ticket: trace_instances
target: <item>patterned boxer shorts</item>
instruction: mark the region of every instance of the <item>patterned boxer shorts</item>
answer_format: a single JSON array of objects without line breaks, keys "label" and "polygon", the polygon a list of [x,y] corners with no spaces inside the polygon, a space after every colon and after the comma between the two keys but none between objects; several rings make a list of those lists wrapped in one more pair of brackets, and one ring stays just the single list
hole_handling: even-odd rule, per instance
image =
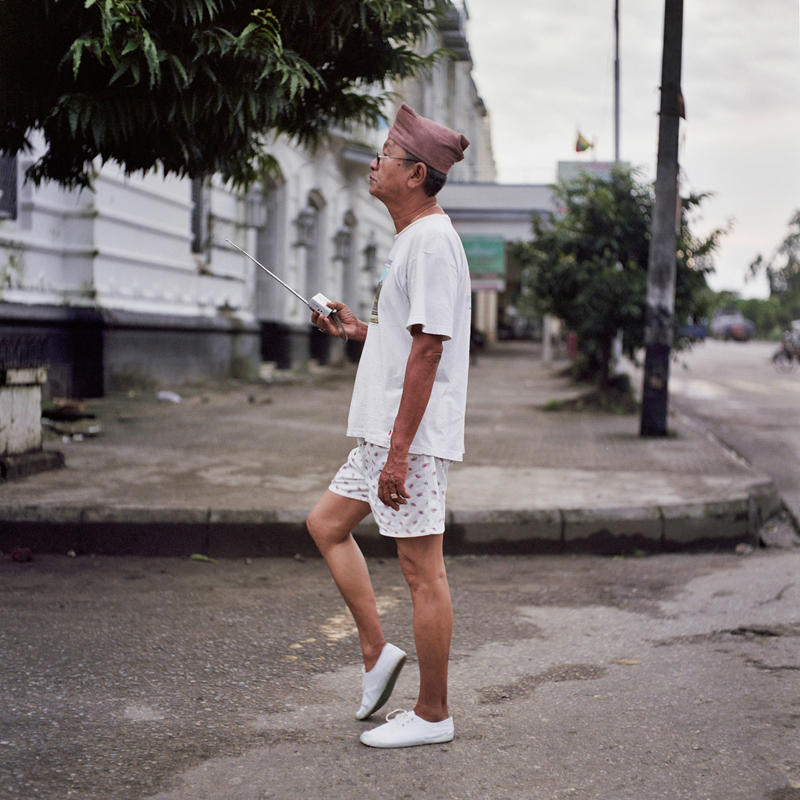
[{"label": "patterned boxer shorts", "polygon": [[328,488],[336,494],[368,503],[382,535],[397,538],[442,534],[445,527],[445,497],[447,486],[447,473],[453,461],[413,453],[409,457],[409,470],[405,483],[406,491],[411,495],[397,512],[385,504],[378,498],[378,481],[388,457],[390,449],[359,440],[358,446],[352,450],[346,463],[340,468]]}]

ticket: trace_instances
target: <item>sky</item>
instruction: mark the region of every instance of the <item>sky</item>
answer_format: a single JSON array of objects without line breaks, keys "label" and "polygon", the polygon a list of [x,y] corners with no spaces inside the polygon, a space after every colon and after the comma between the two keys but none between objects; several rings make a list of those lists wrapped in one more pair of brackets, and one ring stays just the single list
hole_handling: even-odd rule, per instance
[{"label": "sky", "polygon": [[[716,228],[728,229],[715,256],[716,271],[708,280],[713,290],[736,290],[744,297],[767,297],[766,279],[746,280],[750,263],[760,254],[769,257],[787,235],[789,219],[800,206],[800,0],[684,0],[682,86],[687,118],[681,123],[680,146],[681,192],[712,192],[701,207],[692,228],[700,235]],[[558,160],[614,160],[614,0],[465,0],[469,16],[467,29],[476,86],[491,116],[493,147],[500,183],[555,183]],[[620,156],[650,182],[655,177],[657,153],[664,0],[620,0]],[[574,150],[578,132],[597,146],[581,155]]]}]

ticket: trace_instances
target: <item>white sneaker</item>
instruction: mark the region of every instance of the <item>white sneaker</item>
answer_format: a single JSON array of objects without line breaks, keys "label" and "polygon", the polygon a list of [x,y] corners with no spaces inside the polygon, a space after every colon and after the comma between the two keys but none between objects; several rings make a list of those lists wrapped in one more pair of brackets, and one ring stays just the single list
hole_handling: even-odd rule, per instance
[{"label": "white sneaker", "polygon": [[365,719],[379,709],[388,701],[398,677],[406,661],[406,653],[392,644],[386,643],[374,667],[369,671],[363,671],[363,690],[361,706],[355,717],[360,720]]},{"label": "white sneaker", "polygon": [[429,722],[420,718],[412,711],[406,711],[399,709],[389,713],[386,718],[387,723],[365,732],[360,737],[360,741],[366,745],[379,748],[395,748],[448,742],[454,739],[454,725],[452,716],[440,722]]}]

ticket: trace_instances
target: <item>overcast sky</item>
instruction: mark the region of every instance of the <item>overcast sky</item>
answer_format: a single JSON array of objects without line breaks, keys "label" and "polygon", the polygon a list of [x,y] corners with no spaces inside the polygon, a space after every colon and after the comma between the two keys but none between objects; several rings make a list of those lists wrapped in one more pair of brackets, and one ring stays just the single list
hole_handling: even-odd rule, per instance
[{"label": "overcast sky", "polygon": [[[682,191],[713,192],[715,196],[704,203],[696,231],[732,225],[716,257],[717,272],[709,281],[713,289],[736,289],[746,296],[766,296],[766,281],[745,282],[747,267],[758,254],[770,255],[787,234],[789,219],[800,204],[800,0],[685,0],[682,81],[687,117],[681,128]],[[492,118],[493,144],[499,180],[504,183],[554,183],[558,160],[614,160],[614,0],[466,0],[469,15],[468,36],[474,64],[473,77]],[[621,159],[641,168],[647,180],[655,176],[664,0],[620,0],[621,120]],[[574,149],[578,130],[597,147],[580,156]]]}]

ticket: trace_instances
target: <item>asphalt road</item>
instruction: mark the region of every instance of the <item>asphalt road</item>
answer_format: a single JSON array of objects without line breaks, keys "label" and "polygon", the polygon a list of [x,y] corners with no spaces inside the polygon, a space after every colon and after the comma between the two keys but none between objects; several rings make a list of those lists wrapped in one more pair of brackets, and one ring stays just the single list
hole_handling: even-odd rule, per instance
[{"label": "asphalt road", "polygon": [[[447,563],[455,609],[450,701],[457,737],[450,745],[377,752],[359,744],[358,733],[380,720],[356,722],[360,683],[357,635],[324,565],[320,560],[227,560],[216,563],[179,559],[44,556],[26,564],[0,560],[0,797],[4,800],[359,800],[376,797],[439,800],[800,800],[800,551],[771,549],[740,556],[729,554],[662,555],[638,558],[562,557],[457,557]],[[417,684],[408,594],[396,560],[370,561],[386,634],[411,655],[387,709],[412,706]]]},{"label": "asphalt road", "polygon": [[[800,550],[767,549],[744,555],[713,553],[626,558],[574,557],[458,557],[447,562],[456,613],[451,672],[451,704],[457,739],[447,746],[376,752],[358,744],[364,726],[353,717],[359,701],[360,671],[356,633],[323,563],[317,559],[224,560],[214,564],[194,560],[47,556],[22,564],[0,559],[0,800],[296,800],[358,800],[371,797],[502,800],[800,800]],[[761,470],[774,476],[786,498],[797,498],[799,375],[782,376],[769,364],[770,345],[707,342],[672,370],[672,408],[696,417]],[[387,709],[412,706],[417,684],[408,593],[395,559],[369,561],[387,636],[412,655]]]},{"label": "asphalt road", "polygon": [[670,380],[671,408],[699,419],[708,430],[761,471],[773,477],[778,490],[797,521],[800,521],[800,370],[787,374],[779,372],[772,363],[771,356],[779,345],[765,342],[736,343],[710,340],[697,346],[672,366]]}]

